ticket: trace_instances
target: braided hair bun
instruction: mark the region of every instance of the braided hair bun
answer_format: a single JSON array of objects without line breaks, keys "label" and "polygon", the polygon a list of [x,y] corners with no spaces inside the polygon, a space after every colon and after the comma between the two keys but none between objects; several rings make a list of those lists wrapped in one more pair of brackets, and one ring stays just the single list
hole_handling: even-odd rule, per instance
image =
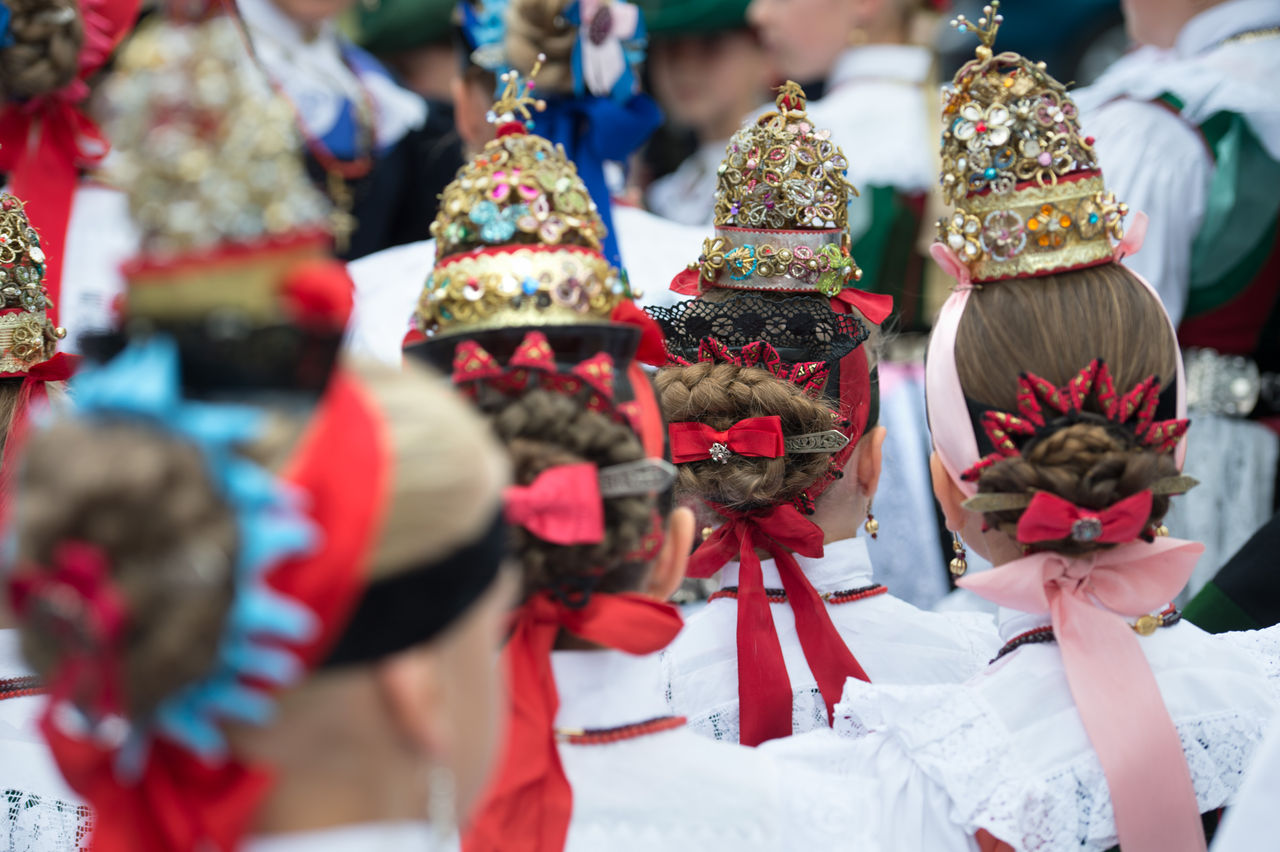
[{"label": "braided hair bun", "polygon": [[15,43],[0,51],[0,100],[7,101],[31,98],[58,90],[74,80],[79,67],[79,55],[84,38],[83,23],[75,0],[5,0],[11,14],[9,30]]},{"label": "braided hair bun", "polygon": [[507,29],[505,43],[507,59],[511,66],[525,76],[530,72],[541,53],[545,58],[537,79],[537,86],[540,91],[555,93],[568,93],[573,91],[572,53],[579,32],[563,15],[570,4],[569,0],[513,0],[507,12]]}]

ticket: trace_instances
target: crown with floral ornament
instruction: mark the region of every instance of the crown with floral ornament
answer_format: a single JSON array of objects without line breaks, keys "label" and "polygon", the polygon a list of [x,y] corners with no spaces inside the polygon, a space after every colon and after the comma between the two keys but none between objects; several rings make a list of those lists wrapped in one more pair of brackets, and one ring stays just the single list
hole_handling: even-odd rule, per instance
[{"label": "crown with floral ornament", "polygon": [[531,132],[541,102],[531,96],[537,65],[528,80],[511,71],[501,75],[505,90],[487,117],[497,126],[497,137],[461,169],[442,194],[439,213],[430,230],[437,243],[437,260],[420,298],[416,314],[418,326],[428,337],[510,326],[538,326],[607,323],[616,307],[632,295],[625,279],[600,253],[605,227],[587,189],[561,147]]},{"label": "crown with floral ornament", "polygon": [[0,311],[0,377],[26,374],[33,367],[54,357],[58,341],[67,335],[65,329],[55,327],[45,312],[54,306],[44,286],[45,256],[37,234],[28,221],[22,201],[7,193],[0,193],[0,297],[4,298]]},{"label": "crown with floral ornament", "polygon": [[1016,53],[993,54],[992,48],[1002,19],[998,2],[991,2],[976,23],[959,16],[951,24],[962,32],[973,32],[980,39],[975,58],[960,68],[944,97],[941,182],[944,198],[957,206],[954,215],[939,221],[939,238],[970,268],[974,282],[1041,275],[1094,265],[1113,259],[1112,242],[1123,239],[1123,218],[1129,209],[1105,189],[1091,138],[1081,133],[1077,110],[1063,85],[1046,72],[1044,62],[1035,63]]},{"label": "crown with floral ornament", "polygon": [[715,236],[705,241],[699,260],[678,277],[672,289],[691,292],[690,279],[696,273],[699,289],[711,287],[788,292],[818,292],[832,297],[861,278],[862,273],[849,252],[848,204],[857,191],[847,180],[847,160],[828,132],[814,128],[806,112],[806,97],[800,86],[790,80],[779,89],[776,112],[767,113],[732,136],[718,170],[715,213]]},{"label": "crown with floral ornament", "polygon": [[124,303],[126,317],[161,321],[199,319],[214,313],[233,313],[255,326],[292,318],[285,290],[290,272],[306,262],[323,262],[330,254],[332,209],[305,173],[292,109],[247,59],[244,38],[231,18],[194,9],[190,20],[180,9],[143,25],[123,47],[106,89],[107,129],[116,151],[109,175],[128,194],[130,214],[140,233],[141,253],[124,268],[128,283]]}]

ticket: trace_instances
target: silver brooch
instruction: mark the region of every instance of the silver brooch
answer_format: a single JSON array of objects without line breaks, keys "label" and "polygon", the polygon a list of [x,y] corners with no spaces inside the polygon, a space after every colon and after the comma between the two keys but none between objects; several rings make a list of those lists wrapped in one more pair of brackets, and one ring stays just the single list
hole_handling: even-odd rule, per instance
[{"label": "silver brooch", "polygon": [[733,454],[726,444],[716,442],[711,445],[709,452],[710,458],[722,464],[727,463]]},{"label": "silver brooch", "polygon": [[1101,536],[1103,531],[1101,520],[1095,517],[1085,517],[1077,520],[1072,524],[1070,536],[1072,540],[1082,543],[1087,543],[1095,541]]}]

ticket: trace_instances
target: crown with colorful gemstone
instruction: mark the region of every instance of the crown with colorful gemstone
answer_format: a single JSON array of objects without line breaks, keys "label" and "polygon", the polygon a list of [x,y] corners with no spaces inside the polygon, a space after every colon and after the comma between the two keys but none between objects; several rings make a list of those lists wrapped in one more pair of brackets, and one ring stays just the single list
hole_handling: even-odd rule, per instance
[{"label": "crown with colorful gemstone", "polygon": [[606,323],[618,304],[632,295],[625,279],[600,253],[605,227],[587,189],[562,147],[530,132],[542,103],[532,96],[535,69],[527,80],[510,71],[501,76],[505,89],[487,118],[497,126],[497,137],[461,169],[442,194],[439,212],[430,229],[437,246],[436,262],[419,301],[416,316],[419,328],[430,337],[498,327]]},{"label": "crown with colorful gemstone", "polygon": [[776,101],[777,108],[737,132],[731,139],[718,170],[715,213],[715,236],[705,241],[700,258],[688,268],[697,272],[700,286],[786,292],[818,292],[832,297],[861,278],[861,271],[850,254],[851,239],[848,230],[848,204],[858,191],[846,179],[848,163],[842,151],[830,138],[830,131],[815,129],[806,111],[806,95],[799,85],[789,81],[780,88]]},{"label": "crown with colorful gemstone", "polygon": [[25,214],[23,202],[8,193],[0,193],[0,296],[4,302],[0,309],[0,375],[26,374],[33,367],[52,358],[56,353],[57,341],[66,336],[66,330],[54,326],[45,313],[53,304],[43,283],[46,259],[37,234]]},{"label": "crown with colorful gemstone", "polygon": [[140,27],[119,52],[115,70],[105,87],[106,126],[114,151],[108,177],[127,193],[130,215],[140,234],[140,252],[124,269],[128,283],[123,306],[127,318],[166,321],[208,317],[212,313],[234,314],[257,326],[290,318],[284,290],[287,276],[301,263],[329,258],[333,210],[306,174],[292,108],[247,58],[244,39],[235,21],[225,15],[187,19],[176,13],[161,15]]},{"label": "crown with colorful gemstone", "polygon": [[939,236],[971,270],[974,282],[1040,275],[1098,264],[1113,258],[1112,240],[1121,240],[1127,207],[1106,190],[1091,138],[1082,134],[1077,109],[1062,84],[1046,72],[1044,62],[1035,63],[1014,52],[994,54],[992,48],[1002,19],[998,2],[990,3],[976,23],[958,15],[951,25],[979,37],[976,58],[962,66],[944,96],[941,182],[944,198],[957,206],[954,215],[939,221]]}]

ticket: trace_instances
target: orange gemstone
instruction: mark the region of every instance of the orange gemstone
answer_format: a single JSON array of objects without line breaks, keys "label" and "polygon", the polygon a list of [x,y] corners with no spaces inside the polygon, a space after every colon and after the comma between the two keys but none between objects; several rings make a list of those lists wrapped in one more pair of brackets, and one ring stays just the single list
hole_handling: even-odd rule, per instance
[{"label": "orange gemstone", "polygon": [[1049,245],[1050,239],[1049,234],[1043,234],[1038,238],[1038,242],[1040,246],[1044,247]]},{"label": "orange gemstone", "polygon": [[1030,230],[1038,230],[1040,226],[1039,220],[1033,218],[1026,223],[1026,227]]},{"label": "orange gemstone", "polygon": [[1053,207],[1047,204],[1042,206],[1041,211],[1042,215],[1048,217],[1052,216],[1053,211]]},{"label": "orange gemstone", "polygon": [[1064,215],[1059,219],[1059,223],[1062,228],[1070,228],[1072,220],[1068,215]]}]

